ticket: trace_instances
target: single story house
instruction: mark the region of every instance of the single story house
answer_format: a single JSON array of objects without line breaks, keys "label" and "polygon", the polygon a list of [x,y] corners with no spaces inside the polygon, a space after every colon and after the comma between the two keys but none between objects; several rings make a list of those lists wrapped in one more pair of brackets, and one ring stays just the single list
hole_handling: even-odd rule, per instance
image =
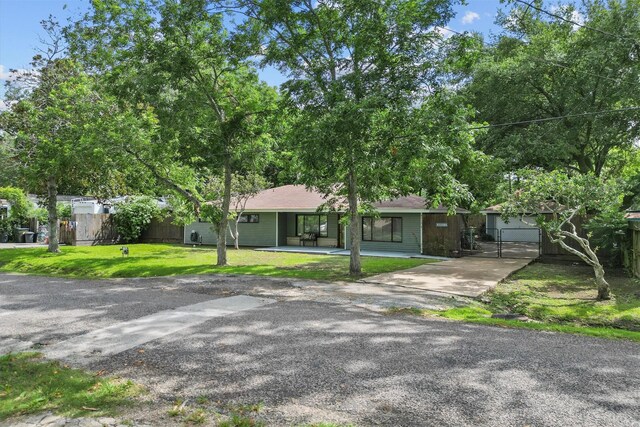
[{"label": "single story house", "polygon": [[[480,212],[486,216],[486,234],[490,235],[496,240],[501,239],[506,242],[529,242],[536,243],[540,241],[540,230],[536,223],[536,215],[525,215],[521,217],[517,217],[506,219],[502,218],[501,213],[501,205],[498,204],[487,208]],[[552,213],[544,211],[544,214]]]},{"label": "single story house", "polygon": [[[298,246],[313,245],[348,249],[350,245],[348,227],[340,224],[341,219],[345,214],[344,209],[318,211],[320,207],[325,205],[327,201],[321,193],[299,185],[287,185],[265,190],[248,200],[239,227],[239,242],[240,246],[257,247]],[[388,251],[447,256],[460,251],[461,233],[463,226],[462,215],[469,212],[460,208],[454,216],[447,215],[447,208],[429,209],[424,198],[413,195],[373,204],[380,217],[364,216],[361,221],[362,241],[361,250]],[[212,245],[217,243],[217,235],[211,223],[195,222],[184,228],[184,244],[198,243]],[[229,232],[227,238],[228,245],[234,245]],[[313,242],[303,239],[313,234]]]}]

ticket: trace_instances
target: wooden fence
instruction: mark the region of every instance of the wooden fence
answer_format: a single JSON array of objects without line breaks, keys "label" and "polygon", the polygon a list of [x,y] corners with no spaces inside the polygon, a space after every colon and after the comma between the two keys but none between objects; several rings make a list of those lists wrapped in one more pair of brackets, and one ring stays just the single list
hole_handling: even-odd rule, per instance
[{"label": "wooden fence", "polygon": [[629,221],[629,228],[632,234],[632,247],[630,255],[630,269],[635,277],[640,277],[640,221]]},{"label": "wooden fence", "polygon": [[60,228],[60,241],[73,246],[88,246],[104,244],[115,244],[119,238],[111,215],[107,214],[73,214],[71,221],[62,222]]},{"label": "wooden fence", "polygon": [[[87,246],[119,243],[119,236],[114,223],[112,214],[75,214],[70,221],[62,221],[60,227],[60,241],[66,244],[76,246]],[[152,220],[151,225],[141,234],[140,243],[183,243],[183,227],[172,224],[170,218],[167,218],[163,221]]]},{"label": "wooden fence", "polygon": [[455,256],[461,252],[461,232],[465,226],[461,214],[453,215],[431,213],[422,215],[423,226],[422,253],[426,255],[443,256]]},{"label": "wooden fence", "polygon": [[164,221],[153,220],[149,226],[142,234],[140,241],[143,243],[178,243],[180,244],[184,242],[184,227],[172,223],[172,218],[168,217],[163,220]]},{"label": "wooden fence", "polygon": [[[547,234],[543,229],[542,233],[541,252],[541,256],[563,257],[567,256],[571,257],[575,257],[559,245],[552,242]],[[577,217],[572,221],[576,228],[579,236],[583,237],[587,237],[587,233],[583,225],[588,221],[589,217]],[[571,247],[582,251],[578,243],[570,239],[565,239],[566,244]],[[569,225],[564,228],[569,230]],[[550,214],[546,215],[550,219]]]}]

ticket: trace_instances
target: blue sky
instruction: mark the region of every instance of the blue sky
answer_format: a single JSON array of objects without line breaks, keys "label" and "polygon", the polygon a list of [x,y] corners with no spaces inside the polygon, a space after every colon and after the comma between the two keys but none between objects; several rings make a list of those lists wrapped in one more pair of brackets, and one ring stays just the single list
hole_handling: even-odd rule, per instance
[{"label": "blue sky", "polygon": [[[39,38],[44,35],[39,22],[51,15],[55,16],[61,23],[65,23],[67,19],[79,16],[82,12],[87,10],[90,0],[0,0],[0,100],[4,95],[4,85],[10,69],[23,69],[29,67],[29,63],[39,44]],[[499,0],[468,0],[466,5],[457,7],[457,16],[450,23],[449,27],[458,31],[478,31],[486,34],[498,31],[493,23],[496,12],[500,7],[504,7]],[[274,69],[267,69],[262,71],[261,75],[264,80],[273,85],[279,85],[284,78]]]}]

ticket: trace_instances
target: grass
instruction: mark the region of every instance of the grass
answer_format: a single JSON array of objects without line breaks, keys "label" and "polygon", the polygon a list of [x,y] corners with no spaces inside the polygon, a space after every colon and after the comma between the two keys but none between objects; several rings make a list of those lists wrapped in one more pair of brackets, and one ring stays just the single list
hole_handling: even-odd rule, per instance
[{"label": "grass", "polygon": [[[573,333],[599,337],[640,341],[640,280],[630,278],[618,271],[609,271],[607,277],[615,297],[608,301],[596,301],[597,294],[591,268],[580,266],[553,265],[537,263],[529,266],[513,275],[510,279],[498,285],[493,291],[486,294],[482,302],[474,302],[465,307],[448,309],[443,311],[412,309],[391,309],[390,313],[405,313],[424,316],[435,316],[474,323],[507,327],[516,327],[540,330]],[[529,322],[490,318],[493,313],[514,313],[524,315],[535,321]]]},{"label": "grass", "polygon": [[[12,249],[0,251],[0,271],[79,278],[115,278],[168,276],[192,274],[209,274],[213,273],[242,274],[332,281],[339,280],[354,280],[348,275],[349,257],[341,256],[267,252],[248,249],[228,250],[228,266],[222,267],[215,266],[216,256],[215,248],[191,247],[161,244],[129,244],[130,256],[126,258],[122,257],[118,246],[62,247],[59,254],[48,253],[45,248]],[[411,259],[362,257],[363,276],[367,276],[409,268],[435,261],[426,259]]]},{"label": "grass", "polygon": [[19,353],[0,356],[0,420],[17,415],[29,414],[49,410],[58,414],[72,417],[87,416],[112,416],[118,413],[118,409],[132,403],[132,397],[141,393],[142,389],[130,381],[96,376],[81,370],[68,368],[56,362],[43,361],[38,353]]}]

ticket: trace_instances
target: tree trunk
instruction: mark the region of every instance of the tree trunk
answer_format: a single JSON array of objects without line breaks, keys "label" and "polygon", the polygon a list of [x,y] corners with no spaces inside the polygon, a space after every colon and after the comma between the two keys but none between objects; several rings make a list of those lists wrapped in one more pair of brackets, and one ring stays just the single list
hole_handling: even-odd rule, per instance
[{"label": "tree trunk", "polygon": [[227,265],[226,237],[227,233],[228,219],[230,205],[232,176],[229,159],[226,155],[223,166],[224,170],[224,191],[221,210],[222,209],[220,221],[218,225],[217,254],[217,266],[223,266]]},{"label": "tree trunk", "polygon": [[48,252],[56,253],[60,253],[59,244],[59,222],[57,212],[57,201],[58,189],[55,177],[49,176],[47,183],[47,201],[48,221],[49,235]]},{"label": "tree trunk", "polygon": [[598,289],[598,293],[597,300],[608,300],[611,298],[610,291],[610,287],[608,283],[604,277],[604,270],[600,264],[593,266],[594,270],[596,283]]},{"label": "tree trunk", "polygon": [[235,225],[234,244],[235,249],[238,250],[239,248],[239,225],[238,227],[239,221],[239,216],[234,223]]},{"label": "tree trunk", "polygon": [[[580,237],[577,232],[574,224],[567,222],[573,231],[560,230],[556,230],[556,235],[548,230],[548,234],[552,242],[558,244],[568,252],[579,257],[594,270],[595,278],[598,291],[597,300],[606,300],[611,299],[610,287],[604,276],[605,274],[604,269],[598,258],[596,253],[591,248],[588,239]],[[563,239],[567,237],[577,242],[583,248],[584,253],[568,245]]]},{"label": "tree trunk", "polygon": [[360,247],[361,243],[361,231],[360,216],[358,212],[357,182],[355,173],[352,169],[349,173],[348,192],[348,199],[350,219],[350,264],[349,271],[351,276],[358,276],[362,274],[361,265]]}]

